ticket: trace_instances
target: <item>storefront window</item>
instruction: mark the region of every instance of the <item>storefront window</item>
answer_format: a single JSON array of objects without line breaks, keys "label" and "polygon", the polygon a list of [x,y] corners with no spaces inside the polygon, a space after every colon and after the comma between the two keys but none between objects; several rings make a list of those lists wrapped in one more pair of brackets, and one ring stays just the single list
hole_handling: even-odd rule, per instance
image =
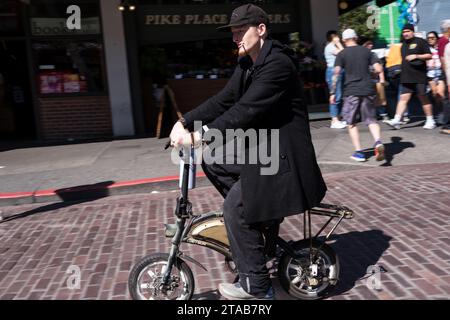
[{"label": "storefront window", "polygon": [[80,10],[80,28],[71,29],[67,28],[67,20],[72,13],[67,13],[67,9],[73,1],[60,0],[56,1],[50,0],[32,0],[30,10],[30,21],[33,55],[37,72],[37,80],[38,90],[41,95],[58,94],[84,94],[101,93],[105,91],[103,52],[99,3],[98,0],[83,0],[75,2]]},{"label": "storefront window", "polygon": [[[155,79],[183,79],[187,78],[206,79],[229,78],[232,74],[236,66],[238,58],[236,44],[232,41],[231,35],[224,39],[217,39],[177,43],[163,44],[158,46],[152,45],[148,45],[141,47],[141,66],[143,71],[151,75]],[[285,43],[289,42],[289,34],[273,34],[272,37]]]},{"label": "storefront window", "polygon": [[[228,39],[222,39],[218,40],[211,40],[191,42],[187,42],[182,45],[178,44],[167,44],[159,47],[151,46],[144,46],[142,52],[142,67],[150,73],[156,73],[158,79],[160,75],[172,79],[195,78],[199,79],[208,78],[216,79],[217,78],[226,78],[230,77],[235,67],[237,58],[235,51],[235,45]],[[166,62],[165,68],[161,68],[161,64],[157,69],[153,62],[162,60]]]},{"label": "storefront window", "polygon": [[24,34],[23,26],[23,22],[21,14],[21,2],[17,0],[2,0],[0,3],[0,36],[16,36]]},{"label": "storefront window", "polygon": [[105,90],[103,77],[102,46],[98,41],[81,41],[59,40],[57,41],[34,42],[32,47],[38,71],[38,87],[41,94],[85,93],[90,93],[101,92]]}]

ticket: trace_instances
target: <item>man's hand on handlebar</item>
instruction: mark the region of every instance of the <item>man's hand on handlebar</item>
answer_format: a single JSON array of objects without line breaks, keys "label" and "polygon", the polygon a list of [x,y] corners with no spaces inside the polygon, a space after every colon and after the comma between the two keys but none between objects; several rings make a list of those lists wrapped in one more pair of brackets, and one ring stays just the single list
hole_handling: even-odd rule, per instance
[{"label": "man's hand on handlebar", "polygon": [[201,135],[198,131],[191,133],[186,129],[183,126],[181,122],[176,122],[172,129],[170,136],[170,146],[174,147],[185,146],[189,146],[192,144],[196,147],[200,145],[201,145]]},{"label": "man's hand on handlebar", "polygon": [[176,147],[183,143],[183,139],[186,134],[189,135],[189,131],[188,130],[184,128],[183,124],[181,122],[177,121],[173,127],[171,132],[170,135],[170,145]]}]

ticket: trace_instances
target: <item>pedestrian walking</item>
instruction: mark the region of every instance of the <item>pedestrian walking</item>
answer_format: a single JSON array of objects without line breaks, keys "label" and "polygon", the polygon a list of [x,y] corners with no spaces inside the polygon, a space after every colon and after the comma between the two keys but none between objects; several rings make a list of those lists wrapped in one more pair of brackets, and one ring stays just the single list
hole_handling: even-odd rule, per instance
[{"label": "pedestrian walking", "polygon": [[438,43],[439,37],[436,31],[432,31],[427,33],[427,39],[430,49],[433,58],[427,61],[427,72],[428,82],[430,90],[432,96],[437,110],[441,111],[438,117],[438,123],[443,124],[444,120],[444,114],[442,111],[443,101],[445,98],[445,74],[442,68],[442,64],[438,52]]},{"label": "pedestrian walking", "polygon": [[[444,102],[444,114],[448,123],[450,116],[450,102],[449,104],[450,96],[450,43],[447,43],[444,49],[443,62],[444,62],[446,78],[448,89],[449,98]],[[442,128],[440,132],[444,134],[450,134],[450,124],[445,124]],[[450,34],[450,20],[446,20],[447,22],[447,26],[448,26],[447,30]]]},{"label": "pedestrian walking", "polygon": [[336,88],[337,78],[342,69],[345,69],[344,96],[343,116],[348,125],[348,129],[355,151],[351,156],[351,159],[362,162],[367,160],[360,143],[358,126],[356,125],[363,120],[368,126],[375,143],[374,148],[377,162],[384,160],[384,146],[381,141],[381,130],[377,121],[376,108],[374,102],[376,95],[375,86],[371,79],[369,68],[372,65],[376,73],[381,73],[382,67],[377,56],[367,49],[357,44],[357,35],[355,31],[351,29],[347,29],[342,33],[342,38],[345,44],[345,49],[339,53],[336,59],[333,79],[332,94],[330,98],[330,102],[334,102],[335,97],[334,93]]},{"label": "pedestrian walking", "polygon": [[446,20],[442,20],[440,24],[442,35],[439,39],[438,42],[438,52],[440,59],[441,57],[441,61],[444,71],[446,67],[446,65],[444,60],[444,54],[446,46],[449,42],[450,34],[450,19],[444,19]]},{"label": "pedestrian walking", "polygon": [[[331,91],[332,81],[336,56],[344,49],[337,31],[331,30],[326,33],[327,43],[324,50],[324,56],[326,60],[327,65],[326,74],[326,80],[328,85],[329,91]],[[329,103],[329,110],[331,121],[330,128],[335,129],[343,129],[348,125],[339,119],[342,109],[342,90],[343,70],[339,75],[337,81],[335,93],[335,103]]]},{"label": "pedestrian walking", "polygon": [[[384,70],[382,69],[381,73],[376,73],[372,65],[369,68],[371,75],[372,81],[375,83],[377,96],[376,102],[377,108],[377,114],[380,116],[381,120],[387,121],[389,118],[387,110],[387,102],[385,88],[386,84],[386,80]],[[372,40],[367,38],[363,38],[360,42],[362,46],[367,48],[372,52],[374,45]],[[376,53],[371,53],[374,54]]]},{"label": "pedestrian walking", "polygon": [[414,36],[414,26],[411,24],[407,24],[402,28],[403,44],[401,49],[402,57],[402,61],[400,83],[401,83],[400,98],[396,108],[396,112],[394,118],[386,123],[396,129],[400,129],[401,121],[403,115],[411,98],[413,93],[417,95],[422,104],[424,112],[426,116],[426,121],[423,127],[425,129],[434,129],[436,126],[433,116],[432,106],[426,94],[426,88],[428,80],[427,75],[427,68],[426,61],[432,58],[431,52],[428,43],[423,39]]},{"label": "pedestrian walking", "polygon": [[446,77],[447,90],[448,94],[443,100],[443,108],[442,112],[438,118],[439,123],[443,125],[441,132],[448,134],[448,124],[450,121],[450,68],[450,58],[448,54],[448,46],[450,34],[450,19],[447,19],[440,22],[442,36],[439,40],[438,45],[438,53],[441,60],[442,69]]},{"label": "pedestrian walking", "polygon": [[[392,100],[392,95],[388,95],[391,99],[387,99],[391,102],[389,104],[396,107],[400,98],[400,88],[401,90],[400,80],[402,60],[401,52],[402,42],[396,43],[390,45],[388,53],[386,57],[386,65],[387,75],[389,82],[389,89],[394,93],[394,97]],[[410,122],[408,109],[406,110],[403,115],[401,122],[403,124]],[[384,123],[391,119],[383,120]]]}]

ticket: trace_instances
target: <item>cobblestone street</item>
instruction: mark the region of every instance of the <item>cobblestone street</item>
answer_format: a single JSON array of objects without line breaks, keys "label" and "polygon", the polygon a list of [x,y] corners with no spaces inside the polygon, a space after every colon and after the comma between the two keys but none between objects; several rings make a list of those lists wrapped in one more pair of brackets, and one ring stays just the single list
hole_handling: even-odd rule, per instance
[{"label": "cobblestone street", "polygon": [[[0,224],[0,299],[129,299],[127,280],[132,265],[143,256],[155,252],[167,252],[170,241],[163,234],[163,224],[173,221],[176,192],[163,192],[158,194],[117,196],[79,203],[35,204],[0,208],[3,220]],[[346,205],[355,211],[355,219],[342,221],[330,243],[339,256],[341,264],[341,281],[330,299],[448,299],[450,295],[450,164],[435,164],[366,169],[352,173],[346,172],[326,174],[325,178],[329,189],[325,202]],[[220,299],[216,288],[219,282],[232,280],[233,276],[226,271],[222,256],[202,247],[184,246],[184,250],[207,267],[208,273],[191,264],[196,280],[195,299]],[[196,213],[221,209],[222,198],[211,186],[194,189],[190,196]],[[286,239],[302,239],[302,216],[287,218],[282,226],[282,236]],[[381,274],[381,290],[369,289],[364,278],[368,267],[373,265],[381,266],[387,271]],[[69,290],[67,283],[70,274],[66,272],[73,264],[81,269],[80,289]],[[314,231],[325,221],[320,217],[314,217]],[[279,288],[277,298],[286,298]]]}]

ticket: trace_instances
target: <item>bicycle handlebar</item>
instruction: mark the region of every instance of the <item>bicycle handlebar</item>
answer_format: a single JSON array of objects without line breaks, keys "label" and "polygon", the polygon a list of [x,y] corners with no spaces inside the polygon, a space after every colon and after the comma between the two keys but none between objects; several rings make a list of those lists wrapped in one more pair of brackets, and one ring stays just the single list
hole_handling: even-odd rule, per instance
[{"label": "bicycle handlebar", "polygon": [[[167,150],[171,145],[171,140],[169,139],[166,143],[164,149],[165,150]],[[202,143],[206,143],[207,144],[211,142],[211,140],[205,141],[207,140],[203,140]]]}]

